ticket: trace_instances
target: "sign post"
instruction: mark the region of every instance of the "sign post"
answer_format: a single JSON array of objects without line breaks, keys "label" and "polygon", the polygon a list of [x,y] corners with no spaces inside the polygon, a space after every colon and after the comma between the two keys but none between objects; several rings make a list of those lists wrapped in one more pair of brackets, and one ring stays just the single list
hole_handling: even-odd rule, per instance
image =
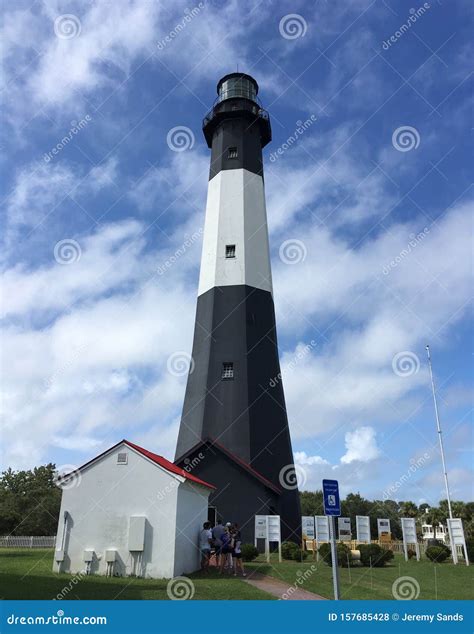
[{"label": "sign post", "polygon": [[322,483],[323,487],[324,510],[325,515],[329,516],[332,566],[333,574],[334,598],[335,600],[339,600],[339,585],[338,564],[334,517],[341,515],[338,481],[325,479]]}]

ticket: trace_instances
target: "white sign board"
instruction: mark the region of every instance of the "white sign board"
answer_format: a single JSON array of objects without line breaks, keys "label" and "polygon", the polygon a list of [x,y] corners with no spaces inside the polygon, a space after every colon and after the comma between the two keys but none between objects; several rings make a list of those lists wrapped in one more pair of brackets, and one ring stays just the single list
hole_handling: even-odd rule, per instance
[{"label": "white sign board", "polygon": [[302,530],[303,540],[307,539],[311,540],[315,539],[315,523],[314,516],[302,516],[301,521],[302,519]]},{"label": "white sign board", "polygon": [[328,516],[315,516],[315,523],[316,531],[315,529],[316,537],[316,542],[329,542],[330,538]]},{"label": "white sign board", "polygon": [[405,560],[408,561],[408,545],[414,545],[416,553],[417,560],[421,559],[420,558],[420,554],[419,547],[417,540],[415,518],[401,518],[402,531],[403,537],[403,545],[405,557]]},{"label": "white sign board", "polygon": [[276,515],[267,516],[267,537],[269,542],[281,542],[280,521],[280,516]]},{"label": "white sign board", "polygon": [[357,543],[364,543],[371,544],[370,523],[370,518],[367,516],[360,516],[356,515],[356,525]]},{"label": "white sign board", "polygon": [[352,541],[351,524],[350,518],[338,517],[338,525],[339,541]]},{"label": "white sign board", "polygon": [[453,563],[456,564],[458,563],[458,557],[457,546],[461,546],[463,548],[466,565],[469,565],[469,561],[468,557],[467,550],[462,522],[462,520],[458,518],[454,518],[452,519],[447,519],[447,523],[450,540],[450,544],[452,553]]},{"label": "white sign board", "polygon": [[389,533],[391,532],[390,527],[390,520],[388,519],[377,519],[377,523],[378,537],[380,539],[381,534],[385,533]]},{"label": "white sign board", "polygon": [[255,515],[255,540],[260,539],[267,539],[267,515]]}]

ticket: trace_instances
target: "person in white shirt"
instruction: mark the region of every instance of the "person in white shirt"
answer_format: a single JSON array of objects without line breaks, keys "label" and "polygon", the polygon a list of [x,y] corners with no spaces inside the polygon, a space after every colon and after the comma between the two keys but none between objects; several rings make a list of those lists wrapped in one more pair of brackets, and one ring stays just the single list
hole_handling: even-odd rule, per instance
[{"label": "person in white shirt", "polygon": [[207,571],[209,563],[211,548],[212,532],[210,528],[210,522],[205,522],[199,536],[199,544],[201,555],[201,571]]}]

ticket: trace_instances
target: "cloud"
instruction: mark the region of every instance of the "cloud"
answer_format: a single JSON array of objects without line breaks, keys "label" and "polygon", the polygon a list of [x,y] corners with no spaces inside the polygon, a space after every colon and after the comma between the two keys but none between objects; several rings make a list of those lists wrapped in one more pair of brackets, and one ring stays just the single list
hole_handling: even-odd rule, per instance
[{"label": "cloud", "polygon": [[358,428],[352,432],[346,432],[345,437],[346,452],[341,458],[341,463],[345,464],[349,464],[355,461],[362,462],[370,462],[379,456],[380,452],[376,442],[376,433],[373,427],[366,426]]}]

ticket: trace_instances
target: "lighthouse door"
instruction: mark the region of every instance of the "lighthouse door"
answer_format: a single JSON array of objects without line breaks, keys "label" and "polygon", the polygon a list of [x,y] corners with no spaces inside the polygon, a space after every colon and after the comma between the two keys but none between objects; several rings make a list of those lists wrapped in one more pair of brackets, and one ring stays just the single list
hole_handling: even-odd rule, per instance
[{"label": "lighthouse door", "polygon": [[208,520],[211,524],[212,528],[213,527],[217,524],[217,510],[215,506],[209,506],[208,509]]}]

